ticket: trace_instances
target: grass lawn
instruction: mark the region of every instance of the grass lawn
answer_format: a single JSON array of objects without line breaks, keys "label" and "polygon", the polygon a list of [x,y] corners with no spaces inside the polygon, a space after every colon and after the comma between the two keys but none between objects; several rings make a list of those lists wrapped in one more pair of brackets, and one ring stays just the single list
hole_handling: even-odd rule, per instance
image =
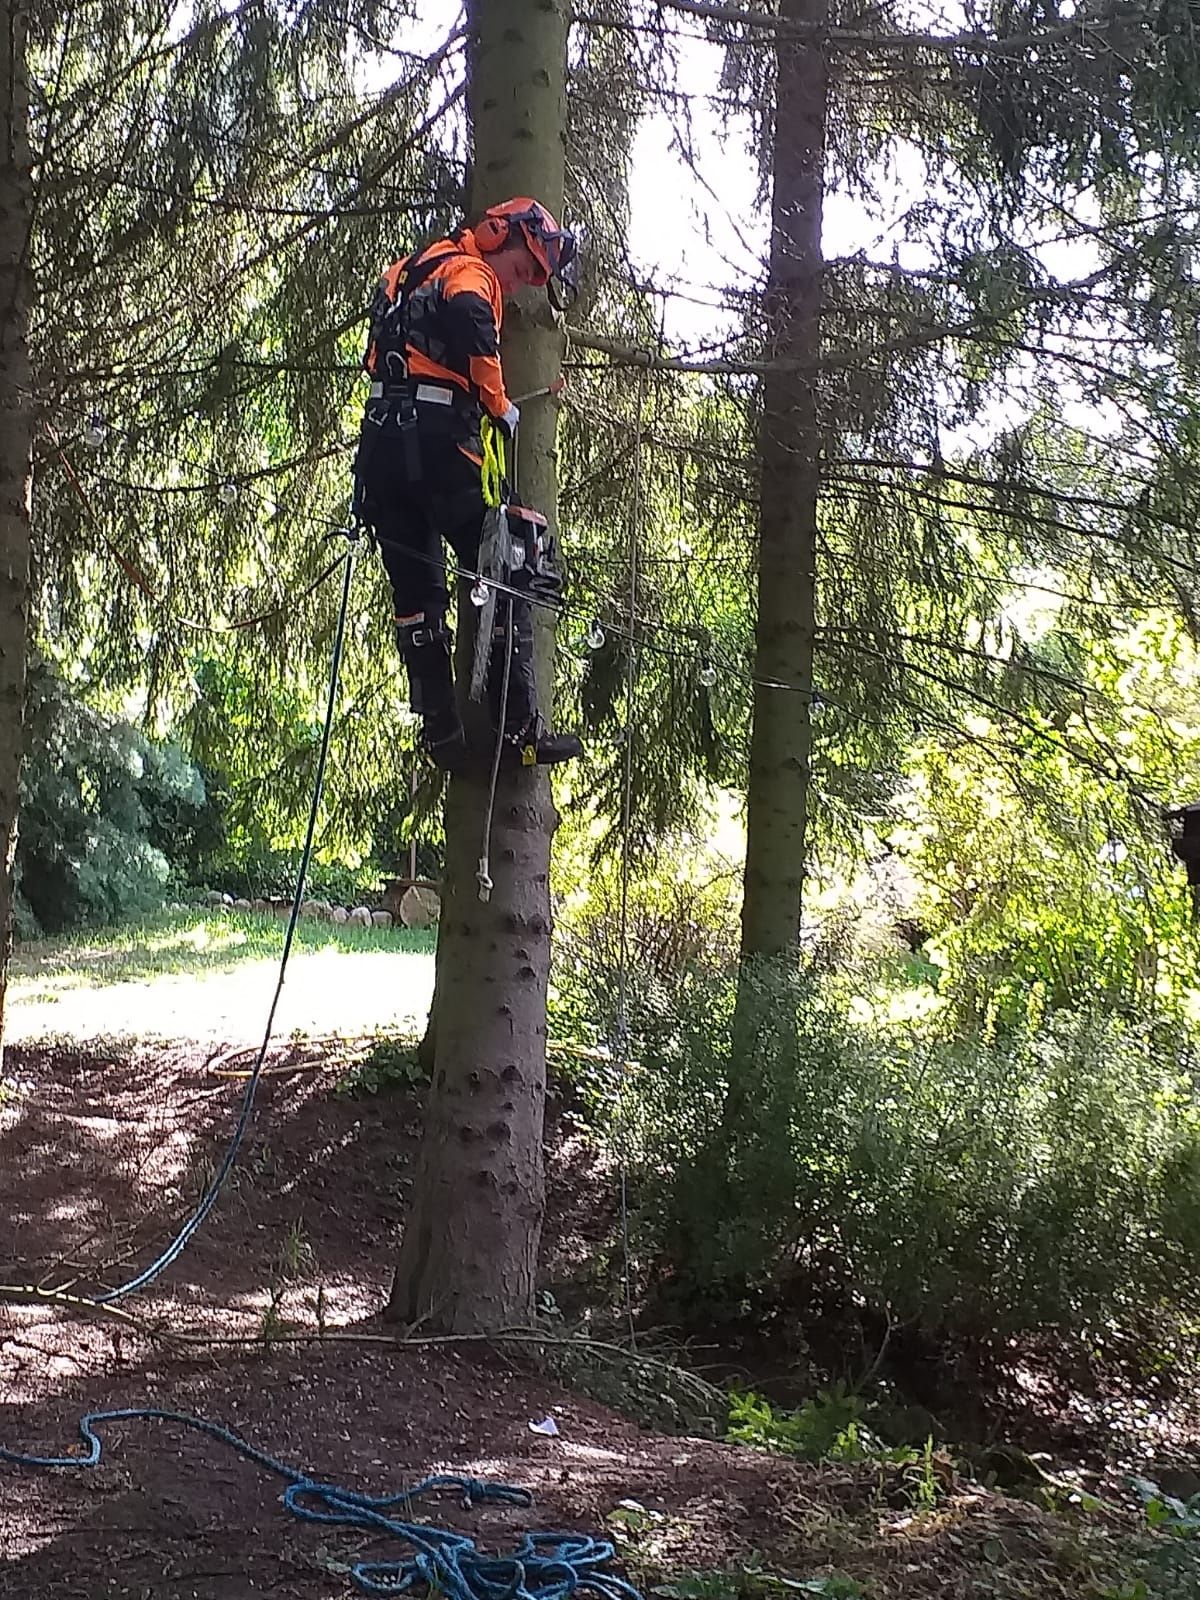
[{"label": "grass lawn", "polygon": [[[48,999],[72,989],[145,981],[158,976],[232,971],[246,961],[280,958],[287,922],[280,917],[194,907],[184,913],[159,913],[138,922],[16,945],[9,973],[14,999]],[[301,919],[293,945],[293,955],[317,952],[433,954],[437,930],[411,930],[401,927],[368,929]]]},{"label": "grass lawn", "polygon": [[[136,923],[17,945],[11,968],[6,1030],[11,1039],[126,1037],[251,1039],[262,1029],[284,943],[286,920],[276,917],[194,907],[183,913],[162,913]],[[436,930],[349,927],[304,919],[298,925],[275,1034],[368,1033],[380,1028],[421,1029],[431,993]]]}]

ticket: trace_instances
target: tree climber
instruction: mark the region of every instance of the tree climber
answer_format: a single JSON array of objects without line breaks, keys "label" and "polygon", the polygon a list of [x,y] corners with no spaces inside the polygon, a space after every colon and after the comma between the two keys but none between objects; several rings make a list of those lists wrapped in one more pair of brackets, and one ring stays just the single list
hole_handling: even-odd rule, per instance
[{"label": "tree climber", "polygon": [[[512,439],[520,416],[506,389],[498,350],[504,302],[523,286],[545,286],[555,309],[564,308],[556,286],[575,297],[578,269],[577,242],[538,201],[518,197],[490,208],[474,228],[465,227],[388,267],[376,292],[364,365],[373,379],[355,466],[357,516],[375,531],[393,592],[399,648],[408,673],[412,709],[422,717],[424,746],[439,768],[460,772],[466,765],[467,747],[454,693],[448,594],[441,540],[448,540],[461,567],[476,571],[485,511],[484,461],[490,427]],[[533,623],[530,602],[513,598],[509,690],[505,708],[499,706],[503,648],[509,637],[506,606],[496,609],[507,621],[496,629],[487,678],[498,728],[502,725],[506,750],[525,764],[552,765],[582,754],[578,737],[550,734],[538,710],[533,662]],[[558,600],[562,582],[545,563],[532,587],[543,599]]]}]

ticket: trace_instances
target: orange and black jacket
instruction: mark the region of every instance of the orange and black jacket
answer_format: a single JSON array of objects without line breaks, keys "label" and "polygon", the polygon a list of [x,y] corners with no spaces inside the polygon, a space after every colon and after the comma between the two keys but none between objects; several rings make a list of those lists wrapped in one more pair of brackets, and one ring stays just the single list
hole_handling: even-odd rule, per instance
[{"label": "orange and black jacket", "polygon": [[443,239],[389,266],[381,281],[378,294],[388,305],[395,305],[404,273],[437,261],[406,294],[401,329],[394,318],[376,321],[364,363],[372,376],[387,382],[396,372],[387,358],[403,342],[403,355],[409,378],[453,385],[480,404],[491,417],[500,418],[510,406],[498,352],[504,305],[499,280],[479,251],[470,229],[463,229],[452,239]]}]

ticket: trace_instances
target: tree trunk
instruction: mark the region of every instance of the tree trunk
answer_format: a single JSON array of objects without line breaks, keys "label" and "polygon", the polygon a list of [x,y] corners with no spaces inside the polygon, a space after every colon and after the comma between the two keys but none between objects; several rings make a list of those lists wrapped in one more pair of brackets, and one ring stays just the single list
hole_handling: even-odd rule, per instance
[{"label": "tree trunk", "polygon": [[[747,843],[742,922],[742,967],[733,1022],[728,1084],[720,1121],[710,1146],[697,1157],[697,1193],[707,1197],[707,1208],[685,1222],[696,1231],[688,1252],[729,1293],[773,1258],[773,1230],[789,1208],[783,1192],[791,1182],[796,1033],[783,980],[796,969],[804,871],[811,740],[810,713],[815,631],[815,566],[822,438],[818,393],[811,372],[820,350],[822,283],[821,235],[828,70],[819,45],[778,37],[771,250],[764,313],[770,356],[804,362],[808,372],[770,372],[762,382],[761,483],[754,703],[747,802]],[[809,23],[824,22],[829,0],[781,0],[780,18]]]},{"label": "tree trunk", "polygon": [[[763,379],[761,496],[754,704],[747,805],[747,836],[742,935],[743,956],[779,957],[794,950],[799,937],[811,752],[810,699],[814,658],[816,541],[821,462],[822,424],[815,380],[801,372],[773,372]],[[819,354],[822,289],[821,235],[824,179],[827,67],[820,46],[779,37],[770,267],[764,311],[772,356],[813,364]],[[819,25],[827,19],[828,0],[781,0],[780,18]]]},{"label": "tree trunk", "polygon": [[12,939],[13,872],[24,736],[24,707],[30,575],[30,509],[33,412],[28,347],[30,233],[33,214],[28,125],[27,33],[29,12],[25,0],[4,0],[0,38],[0,114],[2,118],[0,158],[0,1044],[2,1048],[7,971]]},{"label": "tree trunk", "polygon": [[[388,1310],[390,1318],[450,1332],[488,1331],[530,1320],[545,1199],[542,1146],[546,1055],[546,1002],[550,954],[549,861],[556,816],[544,770],[503,768],[499,778],[491,843],[492,898],[480,903],[477,880],[487,789],[487,776],[452,779],[445,808],[446,870],[438,954],[433,1078],[413,1192]],[[468,97],[474,136],[472,214],[513,195],[536,196],[561,217],[564,175],[566,0],[471,0]],[[548,384],[560,371],[564,341],[546,312],[508,315],[503,360],[510,393],[522,394]],[[519,480],[522,497],[554,519],[556,508],[555,411],[544,400],[525,407],[520,432]],[[552,635],[539,628],[539,684],[552,678]]]}]

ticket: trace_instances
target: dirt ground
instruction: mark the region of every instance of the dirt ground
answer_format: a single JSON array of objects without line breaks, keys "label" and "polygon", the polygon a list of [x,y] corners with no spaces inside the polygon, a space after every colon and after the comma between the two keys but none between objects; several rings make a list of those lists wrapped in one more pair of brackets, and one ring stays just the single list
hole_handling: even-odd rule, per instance
[{"label": "dirt ground", "polygon": [[[466,1509],[452,1499],[425,1510],[502,1551],[530,1527],[604,1532],[619,1501],[637,1501],[616,1565],[644,1587],[757,1559],[808,1592],[883,1600],[1106,1596],[1112,1529],[1089,1527],[961,1482],[946,1462],[935,1465],[936,1505],[923,1504],[911,1469],[809,1466],[706,1440],[653,1433],[555,1381],[520,1351],[352,1341],[392,1336],[377,1320],[397,1245],[420,1112],[414,1096],[351,1099],[335,1093],[335,1065],[268,1077],[230,1190],[186,1254],[147,1292],[124,1304],[141,1324],[228,1338],[302,1330],[326,1336],[306,1345],[180,1347],[150,1340],[132,1324],[27,1305],[0,1305],[0,1443],[51,1454],[74,1450],[81,1412],[146,1405],[197,1413],[235,1429],[259,1447],[318,1476],[370,1494],[393,1491],[435,1470],[510,1481],[534,1491],[532,1510]],[[349,1594],[347,1563],[395,1557],[376,1536],[294,1522],[279,1505],[280,1482],[217,1444],[165,1423],[112,1423],[96,1470],[38,1472],[0,1464],[0,1596],[158,1600],[236,1600],[267,1594],[321,1600]],[[0,1282],[115,1282],[152,1256],[201,1191],[227,1139],[241,1085],[211,1075],[214,1046],[193,1042],[108,1052],[97,1046],[16,1045],[6,1057],[0,1140]],[[592,1162],[570,1111],[552,1106],[546,1135],[551,1197],[543,1264],[550,1284],[578,1271],[587,1229],[612,1201],[610,1181]],[[700,1600],[764,1591],[742,1578],[701,1589]],[[293,1043],[273,1055],[276,1064],[319,1062],[319,1051]],[[557,1437],[530,1430],[551,1415]]]}]

